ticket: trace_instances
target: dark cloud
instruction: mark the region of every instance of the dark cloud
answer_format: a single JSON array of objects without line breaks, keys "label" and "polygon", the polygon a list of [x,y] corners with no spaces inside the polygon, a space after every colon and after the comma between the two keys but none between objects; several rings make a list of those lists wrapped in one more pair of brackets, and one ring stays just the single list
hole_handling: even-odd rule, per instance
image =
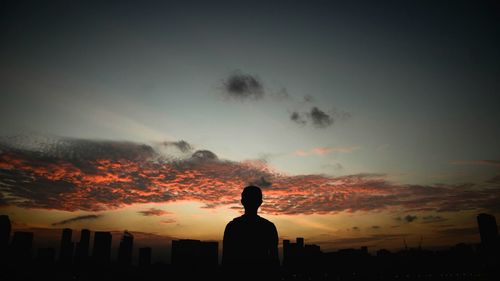
[{"label": "dark cloud", "polygon": [[300,125],[304,125],[308,123],[317,128],[326,128],[332,126],[336,120],[345,120],[350,118],[350,114],[346,112],[334,109],[328,112],[322,110],[315,106],[307,112],[300,112],[296,110],[290,114],[290,120]]},{"label": "dark cloud", "polygon": [[410,223],[414,221],[418,218],[416,215],[407,215],[403,217],[399,217],[395,218],[397,221],[404,221],[408,223]]},{"label": "dark cloud", "polygon": [[164,210],[159,209],[155,208],[151,208],[146,210],[140,211],[138,213],[144,216],[161,216],[166,214],[170,214],[170,213]]},{"label": "dark cloud", "polygon": [[443,216],[435,215],[430,215],[426,216],[423,216],[422,219],[422,223],[437,223],[447,221],[447,219],[442,217]]},{"label": "dark cloud", "polygon": [[[455,212],[467,210],[494,212],[500,207],[500,176],[484,182],[459,184],[417,185],[399,184],[388,181],[385,175],[373,174],[360,174],[336,177],[324,175],[289,175],[273,171],[263,161],[248,161],[240,162],[218,159],[214,153],[207,150],[196,151],[190,158],[173,160],[156,156],[156,152],[145,148],[146,154],[131,153],[121,148],[124,142],[107,142],[104,146],[88,141],[78,141],[76,147],[54,146],[64,148],[64,153],[52,150],[49,154],[42,144],[39,151],[4,145],[0,154],[0,193],[5,204],[28,208],[53,209],[71,211],[97,211],[117,208],[136,203],[163,203],[183,200],[204,202],[206,209],[224,205],[231,207],[238,206],[242,188],[249,183],[256,183],[265,188],[265,202],[261,212],[269,214],[323,214],[347,211],[371,211],[398,208],[407,212]],[[95,154],[95,149],[84,148],[81,144],[87,144],[92,147],[120,147],[113,153],[104,152],[102,156]],[[131,151],[142,151],[143,144],[125,143]],[[416,214],[398,218],[402,222],[416,221]],[[91,151],[92,157],[84,155],[82,151]],[[426,222],[431,218],[420,220]]]},{"label": "dark cloud", "polygon": [[314,126],[318,128],[325,128],[331,126],[334,122],[334,121],[333,117],[316,107],[313,107],[308,115],[309,118]]},{"label": "dark cloud", "polygon": [[296,123],[301,125],[305,125],[307,122],[304,116],[300,113],[296,111],[293,111],[290,116],[290,120],[291,120]]},{"label": "dark cloud", "polygon": [[370,228],[377,230],[381,228],[380,226],[376,225],[375,225]]},{"label": "dark cloud", "polygon": [[315,101],[314,97],[311,95],[305,95],[303,98],[304,102],[309,103],[311,103]]},{"label": "dark cloud", "polygon": [[208,150],[198,150],[192,154],[191,159],[198,161],[210,161],[217,160],[218,158],[216,154]]},{"label": "dark cloud", "polygon": [[418,217],[414,215],[408,215],[403,218],[406,222],[408,222],[409,223],[415,221]]},{"label": "dark cloud", "polygon": [[54,226],[64,225],[72,223],[77,221],[88,220],[94,220],[99,218],[103,216],[100,215],[82,215],[84,216],[79,216],[71,218],[57,222],[51,224]]},{"label": "dark cloud", "polygon": [[272,183],[268,181],[263,177],[265,176],[261,176],[258,180],[255,180],[249,183],[249,185],[255,185],[262,188],[266,188],[271,187]]},{"label": "dark cloud", "polygon": [[163,142],[163,145],[168,146],[173,146],[175,147],[182,152],[184,152],[184,153],[192,151],[193,147],[187,142],[183,140],[179,140],[181,141],[167,141]]},{"label": "dark cloud", "polygon": [[261,99],[264,95],[264,88],[262,84],[257,76],[243,73],[240,71],[235,71],[223,82],[224,92],[228,97],[241,100],[256,100]]},{"label": "dark cloud", "polygon": [[359,229],[360,231],[359,227],[355,226],[351,228],[353,229],[352,230],[358,231]]}]

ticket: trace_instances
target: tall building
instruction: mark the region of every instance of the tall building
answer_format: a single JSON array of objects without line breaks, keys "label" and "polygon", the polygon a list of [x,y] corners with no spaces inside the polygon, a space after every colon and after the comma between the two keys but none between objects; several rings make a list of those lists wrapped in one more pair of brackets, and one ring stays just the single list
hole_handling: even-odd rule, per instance
[{"label": "tall building", "polygon": [[132,261],[133,244],[133,240],[134,238],[132,234],[127,231],[124,231],[122,238],[120,242],[118,254],[118,262],[122,265],[130,265]]},{"label": "tall building", "polygon": [[183,239],[172,241],[172,245],[171,254],[172,265],[183,267],[214,267],[218,265],[218,242],[203,242],[199,240]]},{"label": "tall building", "polygon": [[68,228],[64,228],[62,232],[60,247],[59,261],[63,263],[71,263],[73,255],[74,245],[72,241],[72,230]]},{"label": "tall building", "polygon": [[202,261],[202,264],[209,267],[217,267],[218,265],[218,242],[214,241],[208,241],[204,242],[201,242],[200,257]]},{"label": "tall building", "polygon": [[482,213],[477,216],[477,220],[481,239],[481,243],[484,247],[488,247],[497,245],[498,241],[498,228],[495,217],[489,214]]},{"label": "tall building", "polygon": [[88,258],[89,253],[90,237],[90,231],[87,229],[83,229],[81,230],[80,241],[76,244],[75,262],[83,262],[87,260]]},{"label": "tall building", "polygon": [[289,269],[293,268],[295,270],[299,269],[305,265],[309,265],[315,262],[320,257],[321,253],[320,246],[312,244],[304,244],[304,238],[298,236],[295,243],[290,242],[290,240],[283,240],[283,265]]},{"label": "tall building", "polygon": [[16,231],[14,234],[11,245],[11,256],[15,262],[26,262],[31,260],[32,256],[33,238],[34,236],[33,232]]},{"label": "tall building", "polygon": [[151,263],[151,259],[152,251],[151,247],[141,247],[143,248],[139,248],[139,266],[143,267],[145,266],[149,266]]},{"label": "tall building", "polygon": [[283,240],[283,265],[290,268],[299,266],[300,264],[304,249],[304,238],[299,237],[297,238],[296,239],[296,243],[289,242],[291,241],[289,240]]},{"label": "tall building", "polygon": [[301,249],[302,248],[304,247],[304,238],[302,237],[297,237],[296,240],[297,247]]},{"label": "tall building", "polygon": [[110,232],[95,232],[94,237],[94,242],[92,255],[94,262],[101,264],[105,264],[110,262],[111,252],[111,248],[112,236]]},{"label": "tall building", "polygon": [[11,228],[11,223],[8,215],[0,215],[0,255],[6,253],[8,246],[10,238]]},{"label": "tall building", "polygon": [[11,228],[11,223],[9,217],[6,215],[0,215],[0,267],[4,264],[8,257],[8,247],[10,238]]},{"label": "tall building", "polygon": [[38,248],[37,256],[36,258],[37,262],[41,264],[45,264],[49,265],[54,263],[56,255],[55,254],[55,250],[56,249],[48,247],[50,248]]}]

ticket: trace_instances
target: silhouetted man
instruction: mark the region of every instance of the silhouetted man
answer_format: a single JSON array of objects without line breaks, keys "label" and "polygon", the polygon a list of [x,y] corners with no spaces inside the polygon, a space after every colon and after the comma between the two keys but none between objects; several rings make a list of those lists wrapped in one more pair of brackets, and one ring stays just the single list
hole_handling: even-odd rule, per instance
[{"label": "silhouetted man", "polygon": [[[241,203],[243,204],[245,211],[244,215],[236,218],[227,224],[224,234],[223,243],[223,253],[222,262],[225,268],[234,269],[247,269],[245,274],[261,271],[275,270],[279,265],[278,250],[278,235],[275,225],[271,222],[257,215],[257,211],[262,203],[262,193],[260,188],[255,186],[247,186],[243,191],[241,195]],[[252,268],[252,272],[247,270]]]}]

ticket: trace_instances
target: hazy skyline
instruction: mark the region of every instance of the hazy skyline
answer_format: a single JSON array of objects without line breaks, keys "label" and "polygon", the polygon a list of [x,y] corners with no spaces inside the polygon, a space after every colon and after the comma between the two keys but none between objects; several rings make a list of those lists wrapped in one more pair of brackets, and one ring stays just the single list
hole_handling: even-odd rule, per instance
[{"label": "hazy skyline", "polygon": [[500,215],[500,110],[500,28],[498,4],[491,1],[222,1],[105,2],[61,1],[6,2],[0,11],[1,40],[0,65],[0,212],[10,215],[18,227],[129,230],[171,237],[221,240],[225,224],[242,210],[238,203],[241,190],[246,184],[255,183],[264,188],[263,216],[275,222],[281,239],[301,236],[328,249],[364,243],[372,247],[401,247],[403,237],[416,243],[422,235],[429,246],[478,241],[474,216],[481,211]]}]

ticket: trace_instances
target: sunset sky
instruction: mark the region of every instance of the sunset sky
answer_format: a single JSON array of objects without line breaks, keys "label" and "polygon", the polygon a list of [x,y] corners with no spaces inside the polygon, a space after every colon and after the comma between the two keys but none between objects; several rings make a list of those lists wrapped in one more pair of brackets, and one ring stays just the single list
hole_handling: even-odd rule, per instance
[{"label": "sunset sky", "polygon": [[366,245],[372,251],[382,248],[400,249],[406,240],[410,246],[438,247],[479,240],[475,216],[482,211],[500,216],[500,8],[492,1],[108,1],[5,1],[0,6],[0,213],[10,215],[15,230],[32,229],[39,245],[59,238],[61,228],[117,231],[130,230],[140,244],[167,246],[170,239],[185,238],[221,241],[226,222],[241,214],[240,192],[248,184],[260,185],[265,195],[260,214],[276,224],[281,240],[299,236],[328,250]]}]

